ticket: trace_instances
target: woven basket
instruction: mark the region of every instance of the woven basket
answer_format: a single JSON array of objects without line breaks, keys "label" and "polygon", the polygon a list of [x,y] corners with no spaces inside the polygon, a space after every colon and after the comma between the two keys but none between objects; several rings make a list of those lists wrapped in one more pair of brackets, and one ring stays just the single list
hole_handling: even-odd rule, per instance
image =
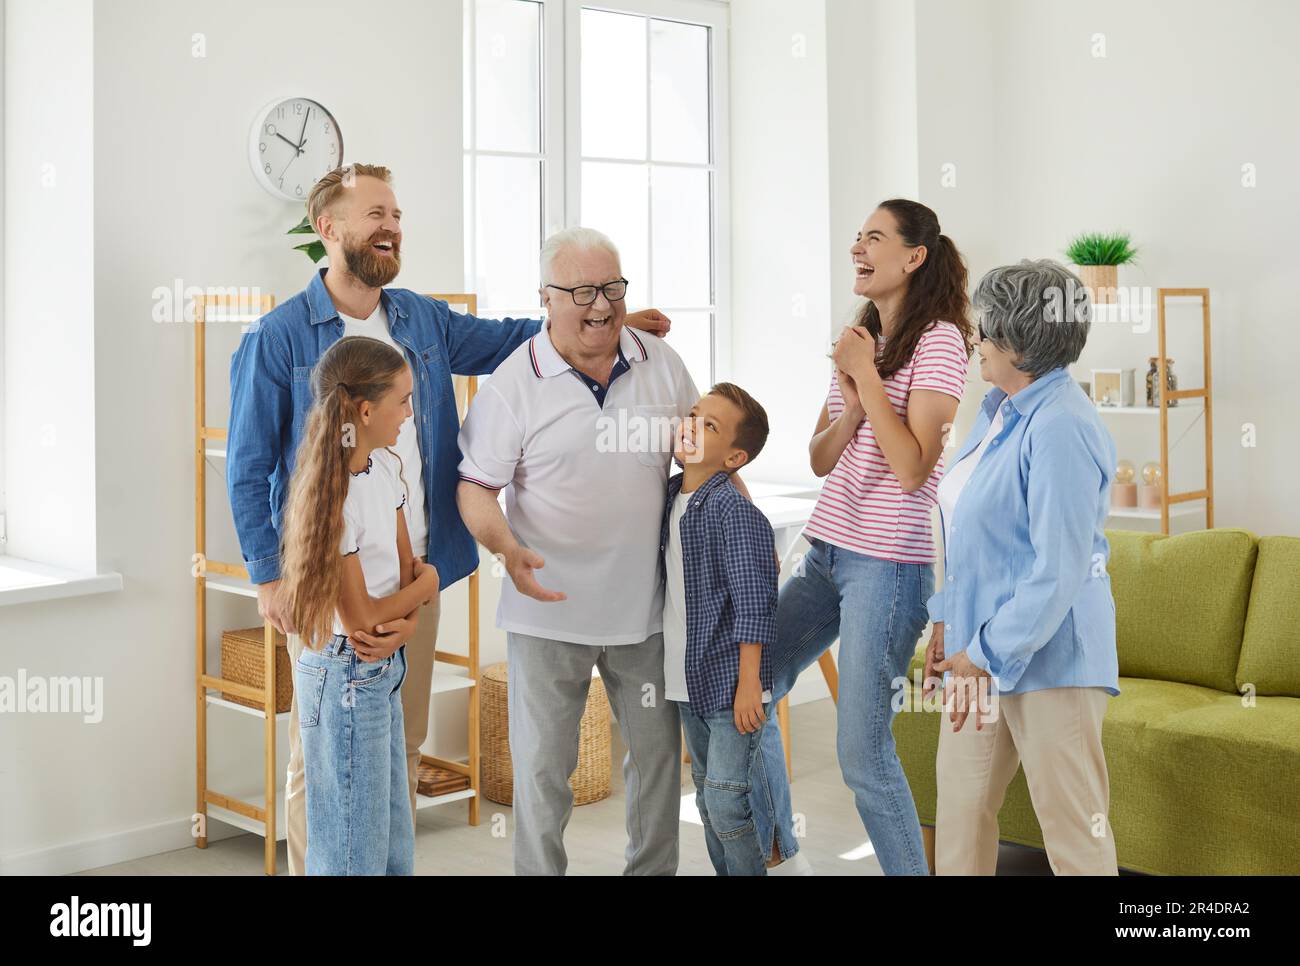
[{"label": "woven basket", "polygon": [[[487,667],[481,675],[482,794],[488,800],[505,805],[512,805],[512,764],[509,746],[507,680],[507,664],[501,663]],[[577,767],[568,780],[574,795],[574,805],[582,805],[606,799],[611,793],[611,752],[610,711],[603,682],[597,677],[593,677],[579,731],[579,750]]]},{"label": "woven basket", "polygon": [[[223,631],[221,649],[221,676],[225,679],[252,687],[263,688],[265,659],[264,627],[260,627]],[[288,712],[291,707],[293,682],[286,637],[278,631],[273,631],[275,642],[276,713]],[[223,699],[251,708],[263,709],[262,703],[223,692]]]}]

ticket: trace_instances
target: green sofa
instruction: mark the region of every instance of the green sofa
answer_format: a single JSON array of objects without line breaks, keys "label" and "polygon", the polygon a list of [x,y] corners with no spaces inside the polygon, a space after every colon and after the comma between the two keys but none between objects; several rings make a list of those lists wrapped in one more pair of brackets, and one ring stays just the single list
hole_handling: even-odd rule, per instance
[{"label": "green sofa", "polygon": [[[1216,529],[1173,536],[1108,530],[1111,549],[1109,569],[1116,606],[1120,696],[1111,700],[1104,723],[1103,740],[1111,787],[1110,816],[1121,868],[1155,874],[1300,874],[1300,537],[1259,538],[1244,529]],[[897,714],[893,731],[923,826],[935,825],[935,762],[941,713],[906,712]],[[1022,769],[1009,787],[999,818],[1001,840],[1041,848],[1043,844]],[[912,664],[904,707],[921,707],[916,687],[923,665],[924,639]]]}]

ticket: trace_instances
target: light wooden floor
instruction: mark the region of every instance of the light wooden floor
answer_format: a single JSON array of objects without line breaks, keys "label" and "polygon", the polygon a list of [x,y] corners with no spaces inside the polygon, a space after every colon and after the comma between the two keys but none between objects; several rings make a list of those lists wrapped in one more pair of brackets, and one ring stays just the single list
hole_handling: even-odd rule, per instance
[{"label": "light wooden floor", "polygon": [[[806,816],[806,832],[800,847],[818,875],[878,875],[882,874],[835,759],[835,705],[828,699],[796,706],[791,713],[794,738],[794,809]],[[466,825],[466,805],[459,803],[419,811],[417,818],[416,875],[486,875],[511,873],[510,808],[484,800],[478,828]],[[612,875],[622,873],[625,842],[624,805],[620,767],[624,751],[615,728],[613,793],[604,801],[576,808],[566,834],[570,875]],[[206,850],[188,848],[91,870],[90,875],[262,875],[262,838],[247,834],[211,843]],[[701,828],[695,815],[693,785],[684,773],[679,875],[712,875]],[[999,861],[999,874],[1051,874],[1045,854],[1040,851],[1003,845]],[[279,874],[288,873],[283,842],[279,849]]]}]

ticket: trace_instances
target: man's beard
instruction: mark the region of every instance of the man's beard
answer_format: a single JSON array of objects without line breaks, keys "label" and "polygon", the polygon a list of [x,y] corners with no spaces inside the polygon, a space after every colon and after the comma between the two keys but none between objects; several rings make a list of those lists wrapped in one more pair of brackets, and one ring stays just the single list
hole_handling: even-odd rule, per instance
[{"label": "man's beard", "polygon": [[[375,288],[383,287],[394,280],[400,271],[401,259],[398,241],[385,233],[380,232],[360,242],[350,238],[345,238],[343,248],[345,266],[348,272],[364,285]],[[390,257],[376,252],[371,246],[376,242],[386,240],[391,241],[394,246]]]}]

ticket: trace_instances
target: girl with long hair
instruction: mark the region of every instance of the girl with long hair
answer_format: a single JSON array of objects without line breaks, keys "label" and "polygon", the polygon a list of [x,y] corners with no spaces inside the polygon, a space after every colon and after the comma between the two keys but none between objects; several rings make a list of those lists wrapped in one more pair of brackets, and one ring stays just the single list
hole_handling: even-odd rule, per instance
[{"label": "girl with long hair", "polygon": [[400,352],[379,340],[357,336],[340,339],[323,354],[312,372],[313,403],[296,458],[286,509],[282,558],[282,588],[287,612],[306,644],[294,670],[305,770],[307,830],[306,874],[413,875],[414,830],[409,798],[403,718],[400,690],[406,671],[405,646],[377,662],[359,658],[348,634],[407,616],[438,593],[437,569],[414,558],[406,520],[407,492],[400,459],[391,449],[405,420],[411,417],[412,374]]},{"label": "girl with long hair", "polygon": [[[853,325],[846,327],[835,345],[829,390],[809,446],[811,469],[826,482],[803,533],[812,549],[780,591],[773,699],[778,701],[836,639],[840,640],[837,750],[842,772],[885,874],[928,874],[917,811],[892,738],[893,688],[906,671],[928,619],[926,603],[933,591],[935,548],[931,533],[931,514],[942,469],[941,454],[964,389],[972,342],[966,270],[962,257],[930,208],[910,200],[892,199],[881,202],[865,222],[850,250],[855,268],[854,294],[866,299]],[[750,794],[761,843],[774,865],[796,854],[780,729],[768,728]]]}]

